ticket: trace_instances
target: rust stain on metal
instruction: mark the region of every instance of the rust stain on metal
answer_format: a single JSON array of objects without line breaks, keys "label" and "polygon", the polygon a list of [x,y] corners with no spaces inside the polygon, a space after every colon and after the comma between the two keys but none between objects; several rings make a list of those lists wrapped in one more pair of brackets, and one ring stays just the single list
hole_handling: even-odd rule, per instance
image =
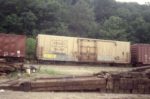
[{"label": "rust stain on metal", "polygon": [[149,64],[150,64],[150,44],[135,44],[131,46],[131,54],[132,58],[130,59],[132,59],[132,63],[135,64],[146,64],[144,65]]},{"label": "rust stain on metal", "polygon": [[[97,91],[102,92],[127,93],[136,93],[145,94],[150,93],[150,77],[149,75],[145,75],[145,70],[143,70],[143,68],[137,68],[138,71],[130,71],[122,73],[115,74],[111,73],[105,72],[98,73],[90,76],[89,75],[85,76],[67,77],[49,78],[43,78],[35,79],[31,81],[24,82],[20,84],[20,89],[24,91],[63,91]],[[150,68],[150,67],[146,67],[146,70]],[[137,72],[140,70],[139,69],[143,71]],[[148,73],[150,73],[149,71]],[[142,76],[139,76],[140,75]]]},{"label": "rust stain on metal", "polygon": [[78,52],[80,56],[79,55],[79,60],[82,62],[96,62],[97,60],[97,41],[96,40],[84,39],[78,39],[78,44],[79,52]]},{"label": "rust stain on metal", "polygon": [[26,43],[25,45],[26,41],[26,36],[22,35],[8,34],[6,34],[0,33],[0,57],[4,58],[7,57],[20,58],[24,58],[25,56],[25,47]]}]

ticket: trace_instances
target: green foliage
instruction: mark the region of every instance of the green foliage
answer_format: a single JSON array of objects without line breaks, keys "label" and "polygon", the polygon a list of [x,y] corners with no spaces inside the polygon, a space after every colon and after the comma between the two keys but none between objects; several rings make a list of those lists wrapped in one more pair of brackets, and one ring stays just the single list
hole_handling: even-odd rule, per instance
[{"label": "green foliage", "polygon": [[26,53],[28,58],[31,59],[29,58],[34,58],[35,57],[36,47],[36,40],[33,38],[27,38],[26,47]]},{"label": "green foliage", "polygon": [[44,69],[42,69],[38,72],[42,74],[55,75],[61,75],[65,73],[52,69],[48,68]]},{"label": "green foliage", "polygon": [[114,14],[114,10],[115,11],[117,6],[115,0],[93,0],[93,4],[96,17],[97,22],[102,23],[100,22],[104,22],[104,20],[108,18]]},{"label": "green foliage", "polygon": [[42,33],[58,35],[86,37],[99,38],[104,39],[125,40],[129,40],[134,43],[150,43],[150,38],[149,40],[150,32],[150,2],[144,5],[140,5],[136,3],[120,3],[113,0],[0,0],[0,32],[9,33],[23,34],[31,37],[35,37],[38,33]]},{"label": "green foliage", "polygon": [[111,39],[118,40],[126,40],[127,38],[126,39],[127,34],[126,30],[127,28],[127,24],[122,18],[114,16],[112,16],[107,20],[105,21],[101,30],[100,31],[102,34],[103,38]]},{"label": "green foliage", "polygon": [[94,11],[93,13],[93,8],[91,8],[89,4],[84,0],[79,0],[78,2],[70,7],[69,20],[69,30],[73,33],[75,33],[72,35],[81,36],[87,37],[92,35],[92,33],[96,33],[94,31],[96,28],[97,23],[95,22]]},{"label": "green foliage", "polygon": [[132,14],[130,10],[126,8],[122,7],[121,7],[117,9],[116,12],[118,16],[127,20],[131,18]]},{"label": "green foliage", "polygon": [[144,17],[139,17],[137,18],[133,21],[131,22],[130,31],[131,31],[129,39],[133,42],[142,43],[150,43],[150,38],[149,40],[150,35],[150,31],[149,33],[150,27],[150,23],[146,22],[143,18]]}]

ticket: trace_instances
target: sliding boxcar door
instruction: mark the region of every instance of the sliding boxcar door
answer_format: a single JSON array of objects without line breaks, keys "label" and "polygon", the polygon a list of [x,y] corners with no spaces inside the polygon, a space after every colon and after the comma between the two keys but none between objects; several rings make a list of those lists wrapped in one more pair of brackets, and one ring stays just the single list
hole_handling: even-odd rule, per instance
[{"label": "sliding boxcar door", "polygon": [[79,61],[84,62],[95,62],[97,59],[97,46],[96,42],[97,44],[96,40],[82,39],[78,39],[78,44],[79,52],[78,50],[79,54]]}]

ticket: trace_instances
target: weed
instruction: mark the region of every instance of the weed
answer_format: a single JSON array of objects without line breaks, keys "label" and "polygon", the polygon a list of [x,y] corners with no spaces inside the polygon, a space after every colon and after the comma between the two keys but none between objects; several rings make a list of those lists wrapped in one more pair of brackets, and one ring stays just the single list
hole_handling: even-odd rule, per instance
[{"label": "weed", "polygon": [[52,69],[42,69],[38,72],[42,74],[55,75],[59,75],[64,74],[60,72]]}]

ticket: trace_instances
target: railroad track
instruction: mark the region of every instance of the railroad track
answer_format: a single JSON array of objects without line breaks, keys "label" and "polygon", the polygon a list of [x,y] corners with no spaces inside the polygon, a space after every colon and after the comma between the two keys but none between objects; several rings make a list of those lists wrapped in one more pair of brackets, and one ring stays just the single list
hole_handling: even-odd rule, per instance
[{"label": "railroad track", "polygon": [[[39,78],[37,78],[33,80],[21,83],[20,85],[20,89],[23,91],[36,91],[40,92],[45,91],[94,91],[103,92],[122,93],[135,93],[146,94],[150,93],[150,75],[146,75],[150,73],[150,72],[146,72],[150,67],[146,67],[145,66],[146,70],[142,69],[145,67],[142,68],[138,68],[133,70],[133,71],[118,73],[114,74],[114,73],[103,72],[92,75],[82,76],[73,76],[57,77]],[[143,71],[137,72],[141,69],[145,71]]]},{"label": "railroad track", "polygon": [[0,62],[0,75],[7,74],[12,73],[10,72],[19,71],[17,70],[22,71],[23,69],[23,63],[19,63],[7,62]]},{"label": "railroad track", "polygon": [[140,94],[150,94],[150,70],[149,72],[150,66],[146,66],[146,67],[135,68],[132,70],[127,72],[117,73],[102,72],[95,74],[91,75],[79,76],[68,76],[52,77],[40,78],[36,78],[28,80],[20,80],[18,79],[10,81],[4,82],[2,82],[8,85],[6,86],[5,86],[1,84],[0,88],[8,89],[13,90],[17,90],[31,92],[39,92],[62,91],[91,91],[115,93],[130,93],[135,94],[133,93]]}]

